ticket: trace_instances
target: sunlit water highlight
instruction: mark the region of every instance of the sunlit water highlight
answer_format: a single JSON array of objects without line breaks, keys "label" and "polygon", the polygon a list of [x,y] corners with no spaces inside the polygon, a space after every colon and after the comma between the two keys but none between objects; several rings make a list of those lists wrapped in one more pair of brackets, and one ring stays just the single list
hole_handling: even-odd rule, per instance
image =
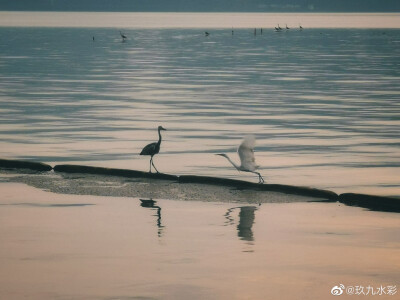
[{"label": "sunlit water highlight", "polygon": [[358,192],[400,196],[400,153],[399,149],[400,97],[400,29],[293,29],[277,33],[269,28],[255,34],[253,29],[224,29],[207,29],[211,34],[205,38],[203,29],[125,29],[128,40],[122,44],[119,34],[120,28],[46,28],[2,27],[0,31],[0,156],[6,158],[31,159],[54,163],[74,163],[148,170],[148,159],[137,155],[144,145],[157,140],[156,127],[162,125],[169,130],[164,133],[161,154],[155,157],[156,168],[166,173],[212,175],[257,180],[256,176],[238,173],[215,153],[227,152],[237,159],[235,150],[244,134],[255,134],[257,138],[256,159],[267,182],[303,185],[332,189],[337,192]]}]

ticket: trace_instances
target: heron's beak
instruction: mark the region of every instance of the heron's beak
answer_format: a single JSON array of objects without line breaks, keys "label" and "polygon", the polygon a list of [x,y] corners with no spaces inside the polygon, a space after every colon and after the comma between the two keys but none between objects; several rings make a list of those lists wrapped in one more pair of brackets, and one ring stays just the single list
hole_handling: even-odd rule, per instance
[{"label": "heron's beak", "polygon": [[224,154],[216,154],[214,155],[220,156],[224,156]]}]

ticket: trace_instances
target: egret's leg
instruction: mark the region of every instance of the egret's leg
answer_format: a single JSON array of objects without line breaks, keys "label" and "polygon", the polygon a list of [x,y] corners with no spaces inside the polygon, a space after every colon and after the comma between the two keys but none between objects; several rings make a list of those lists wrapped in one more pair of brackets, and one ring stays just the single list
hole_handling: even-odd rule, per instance
[{"label": "egret's leg", "polygon": [[152,160],[152,164],[157,173],[159,173],[159,172],[155,166]]},{"label": "egret's leg", "polygon": [[264,183],[264,179],[263,178],[259,172],[253,172],[259,176],[259,184],[260,184]]},{"label": "egret's leg", "polygon": [[263,178],[259,172],[259,175],[260,183],[264,183],[265,182]]}]

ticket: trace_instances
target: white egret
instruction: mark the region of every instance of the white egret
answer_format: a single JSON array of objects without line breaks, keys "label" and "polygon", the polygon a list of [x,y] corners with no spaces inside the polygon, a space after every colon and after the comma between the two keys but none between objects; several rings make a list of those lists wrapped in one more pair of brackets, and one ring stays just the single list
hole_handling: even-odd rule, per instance
[{"label": "white egret", "polygon": [[264,183],[264,180],[260,173],[255,171],[260,167],[255,163],[254,149],[255,145],[255,136],[246,136],[240,145],[237,150],[240,160],[240,165],[238,165],[234,162],[225,154],[215,154],[224,157],[239,171],[248,172],[256,174],[259,176],[259,183]]}]

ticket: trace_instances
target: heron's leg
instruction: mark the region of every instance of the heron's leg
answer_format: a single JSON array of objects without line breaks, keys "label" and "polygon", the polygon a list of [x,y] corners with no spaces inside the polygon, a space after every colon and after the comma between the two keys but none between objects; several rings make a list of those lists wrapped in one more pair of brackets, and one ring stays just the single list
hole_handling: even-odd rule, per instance
[{"label": "heron's leg", "polygon": [[157,173],[159,173],[159,172],[155,166],[152,160],[152,164]]},{"label": "heron's leg", "polygon": [[150,168],[149,173],[151,173],[151,169],[152,161],[153,157],[151,157],[150,162]]},{"label": "heron's leg", "polygon": [[155,166],[153,162],[152,164],[157,173],[159,173],[159,172]]}]

